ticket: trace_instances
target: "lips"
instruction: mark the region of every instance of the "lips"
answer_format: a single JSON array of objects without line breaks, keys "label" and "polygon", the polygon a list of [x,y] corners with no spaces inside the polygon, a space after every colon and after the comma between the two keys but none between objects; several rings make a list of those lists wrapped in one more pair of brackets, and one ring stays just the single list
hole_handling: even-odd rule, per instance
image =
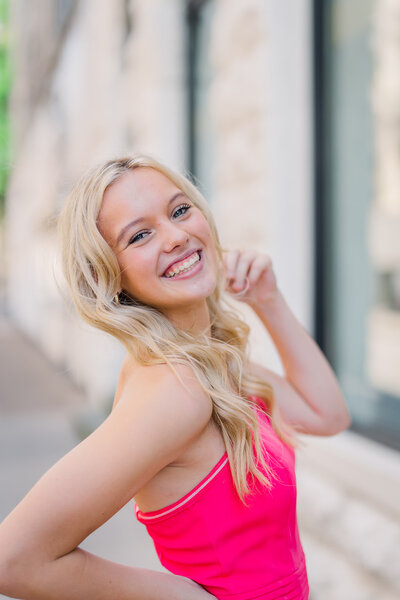
[{"label": "lips", "polygon": [[172,267],[177,266],[183,261],[194,254],[195,252],[199,252],[200,254],[200,249],[192,249],[181,256],[174,261],[169,264],[161,276],[165,276],[166,274]]}]

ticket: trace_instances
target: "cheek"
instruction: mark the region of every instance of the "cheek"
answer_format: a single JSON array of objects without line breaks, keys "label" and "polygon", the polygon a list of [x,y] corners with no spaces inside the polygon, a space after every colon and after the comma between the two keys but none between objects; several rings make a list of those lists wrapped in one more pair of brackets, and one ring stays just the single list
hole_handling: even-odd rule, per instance
[{"label": "cheek", "polygon": [[150,252],[140,252],[137,247],[134,254],[127,251],[126,255],[123,260],[119,261],[122,277],[122,282],[128,282],[137,288],[141,288],[148,277],[149,273],[153,272],[157,263],[155,256],[154,258]]},{"label": "cheek", "polygon": [[194,228],[196,231],[198,236],[202,238],[210,247],[210,245],[214,246],[213,240],[210,228],[207,221],[200,212],[194,223]]},{"label": "cheek", "polygon": [[217,257],[217,253],[212,233],[209,227],[208,222],[203,220],[202,227],[202,239],[206,242],[207,248],[209,252],[215,259],[216,261]]}]

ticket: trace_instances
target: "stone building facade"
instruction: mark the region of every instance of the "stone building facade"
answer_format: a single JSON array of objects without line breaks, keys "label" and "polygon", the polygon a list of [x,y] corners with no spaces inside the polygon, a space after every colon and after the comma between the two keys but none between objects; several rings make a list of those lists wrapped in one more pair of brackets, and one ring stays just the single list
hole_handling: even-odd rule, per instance
[{"label": "stone building facade", "polygon": [[[11,105],[14,136],[13,163],[7,203],[6,236],[7,310],[14,321],[84,390],[91,408],[110,404],[124,350],[113,339],[86,326],[63,299],[55,236],[55,219],[62,202],[76,178],[87,167],[109,157],[139,151],[151,153],[174,168],[186,170],[192,167],[213,209],[225,247],[255,247],[272,255],[279,285],[300,322],[313,334],[315,248],[314,239],[313,67],[312,60],[313,7],[311,0],[208,0],[202,3],[179,0],[37,0],[34,6],[26,0],[11,2],[14,42],[15,79]],[[399,565],[400,470],[398,452],[349,430],[331,439],[307,438],[306,448],[298,455],[299,519],[308,565],[312,600],[394,600],[400,592]],[[376,0],[373,13],[375,66],[373,89],[377,190],[371,210],[370,247],[374,262],[383,272],[399,268],[397,224],[400,207],[396,185],[400,172],[396,147],[399,133],[399,94],[391,75],[400,60],[395,1]],[[370,379],[398,393],[398,310],[377,308],[371,314],[368,347]],[[282,372],[281,364],[268,336],[251,312],[240,306],[244,316],[252,326],[252,354],[256,360]]]}]

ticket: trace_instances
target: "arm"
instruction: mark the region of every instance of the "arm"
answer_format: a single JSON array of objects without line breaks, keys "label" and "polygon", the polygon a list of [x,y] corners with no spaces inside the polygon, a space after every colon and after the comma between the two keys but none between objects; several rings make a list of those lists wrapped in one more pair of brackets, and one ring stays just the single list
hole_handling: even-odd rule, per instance
[{"label": "arm", "polygon": [[236,287],[232,284],[233,289],[239,289],[244,286],[245,277],[248,277],[248,291],[240,298],[251,306],[269,333],[279,353],[286,376],[282,377],[270,370],[255,364],[251,366],[252,372],[260,377],[270,381],[273,385],[277,402],[286,421],[297,428],[300,432],[317,435],[333,435],[349,427],[350,417],[336,377],[328,362],[316,343],[295,317],[277,286],[270,258],[266,255],[257,255],[252,252],[226,258],[226,264],[234,282],[239,283]]},{"label": "arm", "polygon": [[142,368],[126,381],[117,406],[98,429],[55,464],[37,483],[0,526],[0,592],[28,600],[178,600],[198,600],[212,598],[203,588],[187,578],[117,564],[94,555],[77,547],[85,538],[125,505],[147,481],[168,464],[177,458],[184,448],[201,433],[211,417],[211,402],[186,368],[180,366],[178,371],[193,393],[189,393],[165,364]]},{"label": "arm", "polygon": [[285,378],[270,370],[255,364],[251,365],[253,372],[271,382],[274,388],[277,402],[286,421],[297,427],[300,432],[317,435],[333,435],[347,428],[350,423],[349,415],[337,380],[328,362],[316,343],[295,317],[279,291],[276,298],[267,305],[255,311],[269,333],[281,358],[285,373]]}]

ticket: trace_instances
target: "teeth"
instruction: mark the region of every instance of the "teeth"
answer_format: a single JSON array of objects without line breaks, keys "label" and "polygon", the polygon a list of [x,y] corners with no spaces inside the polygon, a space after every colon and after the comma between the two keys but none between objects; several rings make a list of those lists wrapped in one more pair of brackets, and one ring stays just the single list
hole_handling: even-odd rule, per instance
[{"label": "teeth", "polygon": [[174,267],[167,272],[165,276],[168,277],[172,277],[189,269],[197,262],[201,259],[198,253],[196,252],[193,256],[193,257],[187,260],[178,267]]}]

